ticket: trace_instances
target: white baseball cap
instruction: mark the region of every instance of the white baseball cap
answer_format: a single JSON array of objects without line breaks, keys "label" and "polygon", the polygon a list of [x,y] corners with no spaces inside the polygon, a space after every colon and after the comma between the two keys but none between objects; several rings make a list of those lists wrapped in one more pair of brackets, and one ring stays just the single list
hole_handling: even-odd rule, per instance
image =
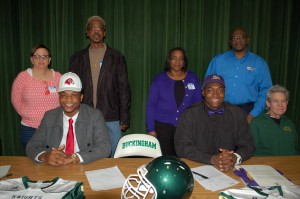
[{"label": "white baseball cap", "polygon": [[80,79],[77,74],[70,72],[63,74],[60,78],[59,87],[58,92],[69,90],[79,92],[81,92],[82,86],[81,80]]}]

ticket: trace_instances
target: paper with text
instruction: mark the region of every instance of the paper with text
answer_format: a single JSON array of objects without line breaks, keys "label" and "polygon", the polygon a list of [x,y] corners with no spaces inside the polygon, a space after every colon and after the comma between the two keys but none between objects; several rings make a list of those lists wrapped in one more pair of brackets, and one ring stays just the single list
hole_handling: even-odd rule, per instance
[{"label": "paper with text", "polygon": [[231,178],[211,165],[205,165],[207,166],[202,166],[194,168],[191,169],[191,170],[201,174],[208,177],[208,179],[205,179],[197,175],[193,174],[195,180],[199,183],[206,189],[208,190],[215,191],[227,188],[228,187],[238,184],[239,182]]},{"label": "paper with text", "polygon": [[241,167],[245,169],[250,176],[256,181],[259,186],[274,186],[283,185],[287,186],[290,185],[295,185],[277,171],[272,167],[267,165],[241,165]]},{"label": "paper with text", "polygon": [[91,188],[94,191],[106,190],[123,187],[124,181],[125,183],[125,178],[117,166],[109,168],[94,170],[85,172],[86,175]]}]

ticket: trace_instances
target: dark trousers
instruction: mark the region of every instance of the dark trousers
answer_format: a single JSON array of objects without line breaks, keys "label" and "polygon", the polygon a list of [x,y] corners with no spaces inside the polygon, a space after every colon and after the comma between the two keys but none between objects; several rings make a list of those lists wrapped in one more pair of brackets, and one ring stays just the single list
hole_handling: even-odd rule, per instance
[{"label": "dark trousers", "polygon": [[254,103],[252,102],[253,103],[249,103],[238,105],[236,106],[238,106],[242,109],[247,113],[250,113],[254,107]]},{"label": "dark trousers", "polygon": [[33,135],[36,129],[31,127],[27,126],[21,124],[19,133],[20,135],[21,142],[24,148],[26,149],[26,146],[29,141]]},{"label": "dark trousers", "polygon": [[174,146],[174,135],[176,130],[176,126],[171,125],[155,121],[155,130],[157,134],[157,138],[160,144],[163,156],[164,155],[171,155],[176,156],[176,154]]}]

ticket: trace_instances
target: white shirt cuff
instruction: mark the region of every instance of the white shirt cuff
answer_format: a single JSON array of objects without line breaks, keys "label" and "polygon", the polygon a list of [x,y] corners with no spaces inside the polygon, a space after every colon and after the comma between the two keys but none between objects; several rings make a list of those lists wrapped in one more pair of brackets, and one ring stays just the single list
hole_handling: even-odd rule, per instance
[{"label": "white shirt cuff", "polygon": [[83,160],[81,156],[77,153],[76,154],[79,158],[80,159],[80,163],[83,163]]},{"label": "white shirt cuff", "polygon": [[241,164],[242,160],[241,156],[239,154],[235,153],[232,153],[237,157],[235,165],[237,165]]},{"label": "white shirt cuff", "polygon": [[42,151],[42,152],[38,154],[35,158],[36,161],[40,163],[42,162],[44,162],[38,159],[41,154],[46,153],[46,151]]}]

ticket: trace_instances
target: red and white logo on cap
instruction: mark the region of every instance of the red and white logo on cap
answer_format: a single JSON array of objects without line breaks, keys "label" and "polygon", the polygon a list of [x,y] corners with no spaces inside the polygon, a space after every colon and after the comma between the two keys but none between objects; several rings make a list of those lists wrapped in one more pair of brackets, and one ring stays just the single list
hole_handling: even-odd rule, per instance
[{"label": "red and white logo on cap", "polygon": [[67,80],[66,78],[65,84],[69,85],[74,84],[75,84],[75,83],[72,78],[68,78]]}]

